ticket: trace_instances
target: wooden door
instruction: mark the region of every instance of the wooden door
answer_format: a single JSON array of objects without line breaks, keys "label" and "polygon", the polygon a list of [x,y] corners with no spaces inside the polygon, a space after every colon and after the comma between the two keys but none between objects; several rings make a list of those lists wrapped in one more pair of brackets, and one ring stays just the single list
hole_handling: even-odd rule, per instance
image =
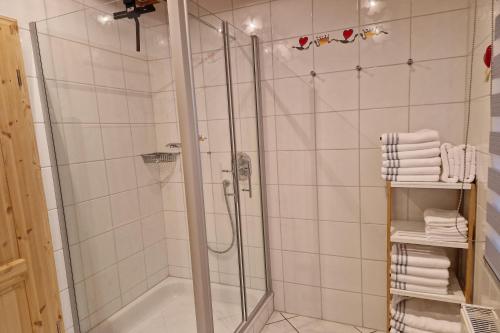
[{"label": "wooden door", "polygon": [[0,333],[47,332],[63,332],[63,327],[48,216],[41,177],[41,172],[24,69],[17,22],[0,16]]}]

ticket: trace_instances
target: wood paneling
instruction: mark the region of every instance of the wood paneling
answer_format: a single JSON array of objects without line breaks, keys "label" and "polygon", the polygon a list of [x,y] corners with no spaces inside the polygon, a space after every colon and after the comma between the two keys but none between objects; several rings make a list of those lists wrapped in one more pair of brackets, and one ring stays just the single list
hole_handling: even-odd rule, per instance
[{"label": "wood paneling", "polygon": [[51,238],[34,130],[17,24],[14,20],[0,17],[0,193],[0,282],[3,286],[0,297],[0,332],[58,332],[58,323],[62,320]]}]

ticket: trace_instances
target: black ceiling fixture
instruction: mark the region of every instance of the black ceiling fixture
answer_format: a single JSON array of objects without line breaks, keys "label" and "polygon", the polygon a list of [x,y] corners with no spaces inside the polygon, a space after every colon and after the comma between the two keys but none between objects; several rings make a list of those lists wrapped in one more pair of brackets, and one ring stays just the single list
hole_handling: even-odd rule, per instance
[{"label": "black ceiling fixture", "polygon": [[130,0],[123,0],[126,9],[123,11],[112,13],[115,20],[126,18],[135,20],[136,34],[136,48],[137,52],[140,52],[140,28],[139,17],[143,14],[153,12],[156,10],[153,4],[158,1]]}]

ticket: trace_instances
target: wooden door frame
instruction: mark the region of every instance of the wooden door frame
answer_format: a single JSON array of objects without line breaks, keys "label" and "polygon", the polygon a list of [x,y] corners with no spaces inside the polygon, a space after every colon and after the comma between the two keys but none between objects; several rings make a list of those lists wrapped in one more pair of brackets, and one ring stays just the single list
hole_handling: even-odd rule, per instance
[{"label": "wooden door frame", "polygon": [[0,66],[0,164],[5,176],[1,175],[4,186],[0,188],[4,192],[0,196],[8,199],[5,214],[13,223],[18,257],[13,261],[9,259],[9,263],[0,255],[0,271],[8,272],[4,276],[15,273],[22,278],[29,310],[30,324],[33,332],[51,333],[64,331],[52,242],[37,146],[19,36],[19,30],[16,20],[0,16],[0,39],[0,55],[4,52]]}]

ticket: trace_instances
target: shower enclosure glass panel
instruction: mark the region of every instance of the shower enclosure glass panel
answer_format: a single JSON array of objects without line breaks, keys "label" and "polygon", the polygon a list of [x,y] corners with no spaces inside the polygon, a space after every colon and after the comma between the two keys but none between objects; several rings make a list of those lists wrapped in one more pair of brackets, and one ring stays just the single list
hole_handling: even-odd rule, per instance
[{"label": "shower enclosure glass panel", "polygon": [[[46,121],[50,129],[55,161],[54,183],[59,186],[58,211],[67,235],[67,264],[73,316],[81,332],[103,333],[162,332],[173,327],[180,333],[196,332],[190,248],[182,166],[182,144],[179,132],[172,64],[167,7],[165,2],[156,3],[156,13],[141,16],[141,51],[137,52],[134,20],[114,20],[112,13],[124,9],[119,1],[96,7],[80,5],[72,12],[31,24],[35,53],[38,53],[42,92],[45,96]],[[196,4],[190,3],[189,25],[196,98],[199,139],[202,166],[206,225],[214,326],[216,332],[232,333],[242,328],[268,291],[264,247],[260,168],[257,107],[254,80],[254,58],[251,38]]]},{"label": "shower enclosure glass panel", "polygon": [[[197,113],[204,188],[205,213],[210,271],[213,298],[212,302],[215,332],[234,332],[243,320],[241,271],[239,263],[242,259],[239,250],[239,204],[231,170],[232,152],[232,134],[230,130],[232,123],[228,113],[229,103],[226,76],[227,72],[224,49],[224,22],[214,15],[210,14],[191,2],[189,22],[194,80],[196,92]],[[214,288],[217,283],[227,287],[224,288]],[[214,302],[218,299],[224,302]]]}]

